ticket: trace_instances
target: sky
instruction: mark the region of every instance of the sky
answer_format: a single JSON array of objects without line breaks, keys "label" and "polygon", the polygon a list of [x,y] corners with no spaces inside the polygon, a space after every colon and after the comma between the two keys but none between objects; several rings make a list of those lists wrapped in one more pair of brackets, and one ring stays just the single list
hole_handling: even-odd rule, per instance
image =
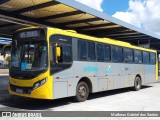
[{"label": "sky", "polygon": [[151,31],[155,33],[160,35],[160,0],[75,0],[93,8],[105,13],[116,18],[121,20],[138,27],[146,30]]}]

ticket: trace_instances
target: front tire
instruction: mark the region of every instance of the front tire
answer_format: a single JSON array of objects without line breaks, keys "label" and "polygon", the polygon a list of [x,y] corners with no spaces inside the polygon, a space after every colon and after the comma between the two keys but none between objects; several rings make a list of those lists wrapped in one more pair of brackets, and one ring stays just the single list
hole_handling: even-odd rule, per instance
[{"label": "front tire", "polygon": [[76,97],[75,95],[74,99],[79,102],[83,102],[83,101],[87,100],[87,99],[89,95],[89,90],[88,86],[85,82],[81,82],[79,83],[78,84],[76,90]]},{"label": "front tire", "polygon": [[141,78],[140,77],[136,77],[134,83],[134,90],[137,91],[141,89],[142,85]]}]

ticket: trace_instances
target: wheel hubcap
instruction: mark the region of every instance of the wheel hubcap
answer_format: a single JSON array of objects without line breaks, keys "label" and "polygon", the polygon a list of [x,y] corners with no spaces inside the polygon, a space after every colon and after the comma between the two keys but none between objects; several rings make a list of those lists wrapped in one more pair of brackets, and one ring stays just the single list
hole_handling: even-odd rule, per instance
[{"label": "wheel hubcap", "polygon": [[140,80],[137,80],[136,83],[136,87],[139,88],[140,88]]},{"label": "wheel hubcap", "polygon": [[79,94],[82,98],[83,97],[86,95],[86,88],[83,86],[82,85],[79,89]]}]

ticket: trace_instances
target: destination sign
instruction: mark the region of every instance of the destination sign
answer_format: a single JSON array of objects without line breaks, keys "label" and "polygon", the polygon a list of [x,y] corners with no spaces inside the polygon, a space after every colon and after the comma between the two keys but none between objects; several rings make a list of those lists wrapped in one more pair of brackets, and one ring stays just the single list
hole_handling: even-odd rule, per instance
[{"label": "destination sign", "polygon": [[26,38],[35,37],[39,37],[40,35],[40,31],[39,30],[35,30],[33,31],[26,31],[22,32],[19,34],[19,38]]}]

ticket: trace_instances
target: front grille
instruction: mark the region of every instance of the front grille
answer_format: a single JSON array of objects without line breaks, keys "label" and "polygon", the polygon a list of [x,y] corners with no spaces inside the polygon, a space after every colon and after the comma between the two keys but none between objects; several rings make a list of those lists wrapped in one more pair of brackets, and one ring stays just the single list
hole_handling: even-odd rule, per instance
[{"label": "front grille", "polygon": [[17,71],[19,72],[14,72],[10,71],[10,75],[12,78],[21,79],[33,79],[33,78],[37,76],[33,74],[27,74],[24,72]]},{"label": "front grille", "polygon": [[14,70],[10,70],[9,73],[12,78],[23,80],[28,80],[32,79],[36,77],[42,73],[43,73],[47,70],[32,71],[24,71]]},{"label": "front grille", "polygon": [[31,92],[33,89],[33,87],[21,87],[10,84],[10,88],[12,92],[13,91],[19,93],[27,94],[31,94]]}]

